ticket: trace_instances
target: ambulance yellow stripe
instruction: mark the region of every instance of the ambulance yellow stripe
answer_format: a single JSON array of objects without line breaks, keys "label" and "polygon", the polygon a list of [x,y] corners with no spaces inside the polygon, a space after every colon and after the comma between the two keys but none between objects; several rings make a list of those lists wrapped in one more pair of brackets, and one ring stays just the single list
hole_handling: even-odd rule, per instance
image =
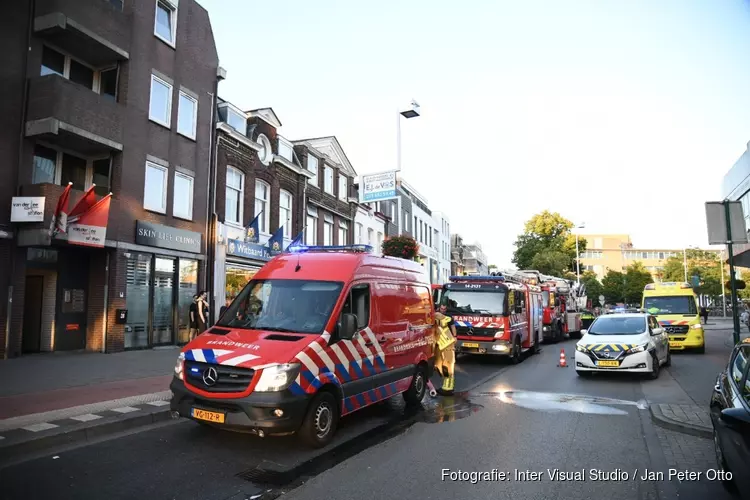
[{"label": "ambulance yellow stripe", "polygon": [[600,351],[604,349],[605,346],[606,348],[606,344],[599,344],[601,345],[597,345],[594,349],[596,351]]},{"label": "ambulance yellow stripe", "polygon": [[615,352],[619,352],[620,351],[620,347],[616,344],[610,344],[611,349]]}]

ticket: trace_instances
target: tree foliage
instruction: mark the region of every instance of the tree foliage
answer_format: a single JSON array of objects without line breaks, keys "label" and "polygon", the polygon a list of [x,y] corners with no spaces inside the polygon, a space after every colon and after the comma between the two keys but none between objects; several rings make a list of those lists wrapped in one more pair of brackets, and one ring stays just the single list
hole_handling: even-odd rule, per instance
[{"label": "tree foliage", "polygon": [[[559,213],[546,210],[535,215],[525,223],[524,232],[519,235],[515,243],[516,248],[512,261],[519,269],[535,269],[545,274],[562,276],[569,272],[575,273],[576,248],[575,235],[571,232],[574,225],[571,221],[563,217]],[[579,237],[579,251],[584,252],[586,245],[586,240]]]},{"label": "tree foliage", "polygon": [[653,282],[651,274],[644,268],[643,264],[639,262],[635,263],[627,267],[625,273],[613,270],[609,270],[602,281],[603,293],[607,303],[611,304],[621,302],[628,304],[640,304],[642,300],[643,292],[645,285]]},{"label": "tree foliage", "polygon": [[598,297],[603,294],[604,289],[602,283],[597,279],[597,275],[593,272],[587,271],[581,274],[580,281],[585,286],[587,298],[596,306],[599,306]]},{"label": "tree foliage", "polygon": [[[694,289],[698,295],[721,296],[722,283],[721,278],[722,273],[721,264],[716,252],[696,249],[690,249],[686,251],[688,282],[690,282],[693,276],[698,276],[700,285]],[[685,282],[685,256],[681,256],[670,257],[666,262],[661,277],[663,281],[668,281]],[[724,279],[727,280],[729,275],[728,270],[724,269]],[[727,289],[726,293],[730,293]]]}]

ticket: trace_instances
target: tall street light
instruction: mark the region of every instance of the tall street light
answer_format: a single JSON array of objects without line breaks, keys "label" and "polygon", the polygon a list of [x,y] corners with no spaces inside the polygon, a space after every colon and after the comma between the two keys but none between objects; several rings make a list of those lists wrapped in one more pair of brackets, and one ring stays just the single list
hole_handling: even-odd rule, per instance
[{"label": "tall street light", "polygon": [[399,111],[397,115],[397,171],[401,172],[401,118],[403,117],[407,119],[419,117],[421,113],[420,112],[420,105],[416,101],[412,99],[411,104],[411,109],[403,111]]},{"label": "tall street light", "polygon": [[[578,241],[579,235],[577,230],[575,235],[576,251],[576,266],[577,284],[580,289],[580,264],[579,243]],[[575,229],[581,229],[585,228],[585,222],[582,222],[581,224],[575,227]]]}]

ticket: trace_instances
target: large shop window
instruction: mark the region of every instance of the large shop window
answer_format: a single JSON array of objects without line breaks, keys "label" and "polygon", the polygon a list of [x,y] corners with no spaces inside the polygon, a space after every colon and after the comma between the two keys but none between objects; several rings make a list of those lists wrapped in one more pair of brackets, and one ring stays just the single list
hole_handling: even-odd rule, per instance
[{"label": "large shop window", "polygon": [[231,223],[241,225],[243,224],[243,210],[244,188],[244,174],[232,166],[227,167],[226,182],[225,223]]},{"label": "large shop window", "polygon": [[305,241],[307,245],[317,245],[318,233],[318,211],[316,207],[312,206],[308,206],[307,211],[305,231]]},{"label": "large shop window", "polygon": [[155,261],[154,278],[154,286],[152,340],[152,345],[164,345],[173,343],[173,303],[175,264],[175,260],[171,258],[156,257]]},{"label": "large shop window", "polygon": [[237,296],[244,287],[254,276],[260,268],[257,267],[226,264],[226,298],[232,300]]},{"label": "large shop window", "polygon": [[198,260],[179,259],[179,281],[178,304],[178,343],[183,344],[189,342],[189,308],[193,300],[193,295],[198,294]]}]

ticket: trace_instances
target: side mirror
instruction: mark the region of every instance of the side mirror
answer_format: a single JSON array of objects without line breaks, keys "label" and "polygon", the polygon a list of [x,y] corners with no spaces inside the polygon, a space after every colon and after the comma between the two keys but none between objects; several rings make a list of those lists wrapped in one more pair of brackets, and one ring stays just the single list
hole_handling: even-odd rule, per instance
[{"label": "side mirror", "polygon": [[659,327],[660,328],[653,328],[652,330],[652,334],[653,336],[660,335],[664,332],[663,328]]},{"label": "side mirror", "polygon": [[746,431],[750,428],[750,415],[742,408],[727,408],[722,410],[720,416],[720,421],[724,423],[728,428],[739,429]]},{"label": "side mirror", "polygon": [[582,336],[587,334],[588,332],[588,330],[586,329],[582,329],[580,333],[581,333]]},{"label": "side mirror", "polygon": [[354,336],[357,331],[357,316],[353,314],[343,313],[338,323],[337,333],[339,338],[345,340],[351,340]]}]

